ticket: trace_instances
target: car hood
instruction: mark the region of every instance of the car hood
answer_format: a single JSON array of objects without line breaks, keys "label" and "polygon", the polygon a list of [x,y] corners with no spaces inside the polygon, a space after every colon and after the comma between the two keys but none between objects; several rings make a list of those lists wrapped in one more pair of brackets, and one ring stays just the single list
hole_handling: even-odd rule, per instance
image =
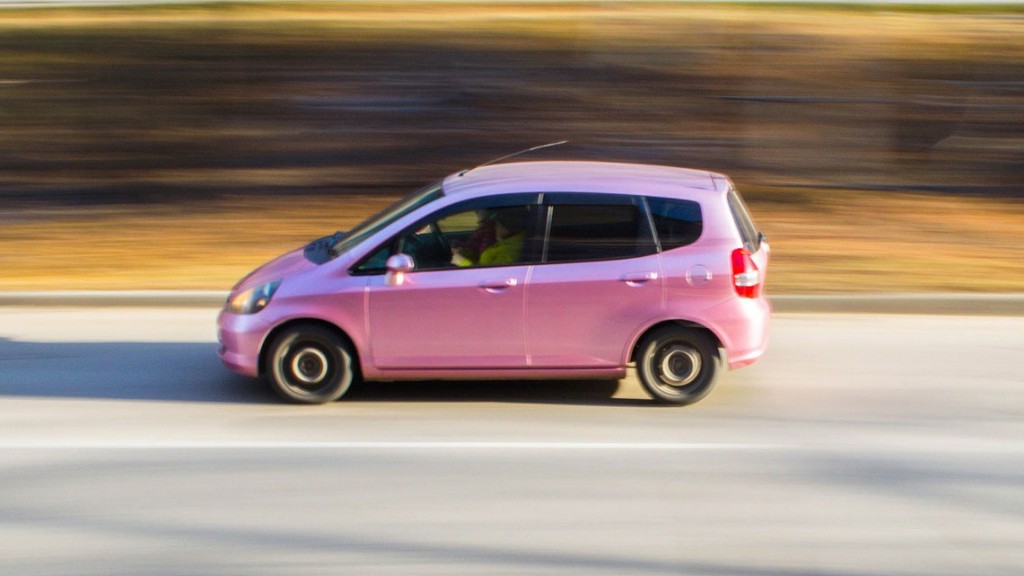
[{"label": "car hood", "polygon": [[232,291],[234,293],[277,280],[283,279],[316,267],[317,265],[305,257],[303,247],[284,254],[257,268],[236,284]]}]

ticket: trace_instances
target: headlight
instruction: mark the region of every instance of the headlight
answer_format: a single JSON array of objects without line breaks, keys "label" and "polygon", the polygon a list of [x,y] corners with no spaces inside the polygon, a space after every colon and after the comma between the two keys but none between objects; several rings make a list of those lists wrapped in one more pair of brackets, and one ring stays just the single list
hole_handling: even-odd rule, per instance
[{"label": "headlight", "polygon": [[227,307],[229,311],[235,314],[254,314],[266,307],[280,284],[281,280],[276,280],[241,292],[230,298]]}]

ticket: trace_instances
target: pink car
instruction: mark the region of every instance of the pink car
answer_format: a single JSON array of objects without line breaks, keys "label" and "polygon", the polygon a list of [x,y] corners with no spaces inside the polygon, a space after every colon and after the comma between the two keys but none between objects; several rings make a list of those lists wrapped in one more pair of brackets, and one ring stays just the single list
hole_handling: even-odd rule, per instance
[{"label": "pink car", "polygon": [[321,403],[339,399],[355,381],[450,379],[619,379],[634,364],[641,384],[654,399],[669,404],[691,404],[707,395],[721,370],[753,363],[765,352],[770,306],[763,290],[769,250],[730,180],[721,174],[672,167],[596,162],[518,162],[481,167],[458,173],[412,194],[348,232],[326,237],[278,258],[249,274],[235,286],[219,319],[220,356],[225,365],[244,375],[265,376],[280,395],[294,402]]}]

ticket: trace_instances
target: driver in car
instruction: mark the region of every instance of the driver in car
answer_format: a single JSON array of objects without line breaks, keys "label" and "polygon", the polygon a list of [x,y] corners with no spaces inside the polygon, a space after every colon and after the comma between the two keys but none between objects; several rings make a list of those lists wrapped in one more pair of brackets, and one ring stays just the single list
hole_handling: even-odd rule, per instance
[{"label": "driver in car", "polygon": [[523,250],[526,213],[523,208],[495,209],[488,221],[493,222],[495,242],[484,249],[480,253],[478,258],[474,258],[462,248],[453,249],[452,263],[461,267],[511,264],[519,261]]}]

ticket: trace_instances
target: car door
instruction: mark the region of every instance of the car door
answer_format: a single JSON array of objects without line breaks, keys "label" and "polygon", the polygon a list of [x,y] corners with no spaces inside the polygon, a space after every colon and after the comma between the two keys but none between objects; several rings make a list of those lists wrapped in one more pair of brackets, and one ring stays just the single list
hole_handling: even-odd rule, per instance
[{"label": "car door", "polygon": [[545,198],[548,232],[542,256],[543,263],[534,267],[527,288],[526,337],[528,358],[531,366],[541,368],[619,367],[627,343],[639,328],[658,316],[663,308],[663,281],[659,258],[642,201],[631,196],[599,194],[547,194]]},{"label": "car door", "polygon": [[[528,220],[530,235],[534,226],[531,219],[537,212],[536,195],[515,194],[458,203],[425,221],[419,222],[395,238],[386,249],[393,253],[419,252],[422,256],[413,271],[405,274],[401,284],[389,285],[384,274],[370,275],[367,290],[368,334],[373,364],[380,369],[505,369],[526,367],[524,306],[525,286],[530,264],[528,256],[520,252],[514,260],[479,264],[480,254],[487,247],[479,247],[468,263],[460,266],[448,261],[471,240],[476,228],[487,224],[479,218],[485,212],[514,212],[522,217],[525,235]],[[444,250],[448,255],[445,259],[437,256]]]}]

